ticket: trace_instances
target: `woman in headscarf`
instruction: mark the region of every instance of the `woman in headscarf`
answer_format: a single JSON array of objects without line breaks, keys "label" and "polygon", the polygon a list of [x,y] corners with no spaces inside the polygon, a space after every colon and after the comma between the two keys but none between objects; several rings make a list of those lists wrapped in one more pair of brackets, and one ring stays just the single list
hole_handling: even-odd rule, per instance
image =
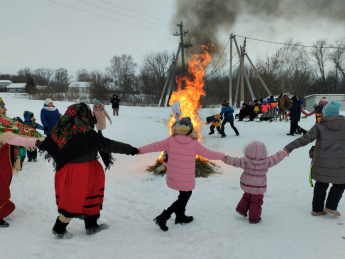
[{"label": "woman in headscarf", "polygon": [[97,220],[100,216],[100,211],[102,208],[104,193],[105,175],[102,166],[97,159],[97,152],[104,152],[107,156],[102,155],[102,159],[107,169],[114,162],[111,153],[129,154],[134,155],[138,153],[138,150],[130,145],[108,139],[95,132],[92,121],[92,114],[89,106],[83,103],[70,105],[67,110],[45,140],[38,145],[41,150],[46,151],[45,156],[46,160],[52,158],[56,170],[55,177],[55,185],[56,201],[58,208],[59,215],[53,228],[52,233],[59,238],[69,239],[73,236],[65,229],[72,218],[79,218],[85,221],[86,234],[91,235],[108,228],[108,225],[104,224],[98,225]]},{"label": "woman in headscarf", "polygon": [[10,224],[3,219],[11,214],[15,210],[15,205],[10,200],[11,193],[10,192],[10,185],[13,173],[18,173],[20,170],[20,160],[18,146],[26,147],[30,149],[35,149],[37,140],[44,140],[44,136],[32,128],[24,124],[10,118],[6,114],[7,108],[5,107],[5,103],[0,96],[0,169],[0,227],[8,227]]}]

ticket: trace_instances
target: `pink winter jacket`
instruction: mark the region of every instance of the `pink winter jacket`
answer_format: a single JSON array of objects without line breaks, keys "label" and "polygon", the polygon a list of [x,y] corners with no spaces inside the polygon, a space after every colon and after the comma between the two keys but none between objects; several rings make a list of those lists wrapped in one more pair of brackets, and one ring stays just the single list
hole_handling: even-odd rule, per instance
[{"label": "pink winter jacket", "polygon": [[244,169],[240,179],[240,185],[243,191],[247,193],[254,194],[264,194],[267,189],[267,180],[266,173],[268,172],[268,168],[270,168],[277,164],[281,161],[286,157],[286,152],[280,151],[273,155],[267,158],[267,153],[265,145],[261,142],[256,141],[248,145],[245,151],[245,157],[241,158],[227,156],[222,160],[227,164]]},{"label": "pink winter jacket", "polygon": [[195,187],[195,159],[197,154],[205,158],[213,160],[221,160],[225,157],[225,153],[216,152],[206,148],[195,139],[187,135],[174,135],[176,136],[171,136],[164,140],[153,143],[139,148],[139,152],[142,154],[153,152],[168,151],[167,173],[166,182],[169,187],[175,190],[182,191],[192,191]]}]

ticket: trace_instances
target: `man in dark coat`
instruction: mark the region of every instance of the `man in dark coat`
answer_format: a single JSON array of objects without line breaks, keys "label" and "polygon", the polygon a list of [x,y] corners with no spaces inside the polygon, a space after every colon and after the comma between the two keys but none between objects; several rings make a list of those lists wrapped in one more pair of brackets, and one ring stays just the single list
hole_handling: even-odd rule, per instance
[{"label": "man in dark coat", "polygon": [[297,129],[298,131],[303,133],[304,134],[307,132],[297,124],[300,120],[301,116],[301,108],[302,104],[301,103],[297,98],[298,97],[294,96],[290,99],[292,100],[292,104],[290,108],[290,121],[291,119],[290,126],[290,133],[286,134],[294,136],[294,132],[295,133]]},{"label": "man in dark coat", "polygon": [[110,103],[112,104],[113,113],[113,116],[118,116],[119,114],[118,115],[119,111],[119,104],[120,100],[116,94],[114,94],[112,99],[111,97]]}]

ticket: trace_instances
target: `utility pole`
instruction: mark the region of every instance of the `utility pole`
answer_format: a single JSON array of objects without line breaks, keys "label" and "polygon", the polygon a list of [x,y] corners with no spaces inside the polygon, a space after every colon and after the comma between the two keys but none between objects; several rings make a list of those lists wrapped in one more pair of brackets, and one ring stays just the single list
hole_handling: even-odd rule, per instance
[{"label": "utility pole", "polygon": [[240,104],[241,106],[244,101],[244,59],[246,43],[246,38],[245,38],[243,47],[240,46],[241,54],[241,98],[240,96],[241,100]]},{"label": "utility pole", "polygon": [[185,74],[185,69],[184,52],[184,48],[190,47],[193,46],[191,43],[184,44],[183,39],[183,38],[187,33],[188,35],[188,29],[187,31],[183,31],[183,25],[181,20],[181,23],[176,25],[179,27],[180,27],[180,33],[177,32],[172,35],[176,36],[180,36],[180,47],[181,51],[182,65],[182,72],[184,76]]},{"label": "utility pole", "polygon": [[230,34],[230,61],[229,78],[229,100],[230,106],[232,106],[233,108],[232,99],[232,46],[233,34]]}]

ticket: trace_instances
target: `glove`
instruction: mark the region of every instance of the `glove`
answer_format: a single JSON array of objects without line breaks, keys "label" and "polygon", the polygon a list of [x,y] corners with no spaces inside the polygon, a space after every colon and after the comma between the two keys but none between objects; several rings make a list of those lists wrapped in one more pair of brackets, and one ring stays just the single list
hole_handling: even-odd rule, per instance
[{"label": "glove", "polygon": [[112,121],[110,119],[110,124],[112,124]]},{"label": "glove", "polygon": [[133,156],[139,153],[139,150],[137,148],[133,147],[132,146],[131,153],[129,153]]}]

